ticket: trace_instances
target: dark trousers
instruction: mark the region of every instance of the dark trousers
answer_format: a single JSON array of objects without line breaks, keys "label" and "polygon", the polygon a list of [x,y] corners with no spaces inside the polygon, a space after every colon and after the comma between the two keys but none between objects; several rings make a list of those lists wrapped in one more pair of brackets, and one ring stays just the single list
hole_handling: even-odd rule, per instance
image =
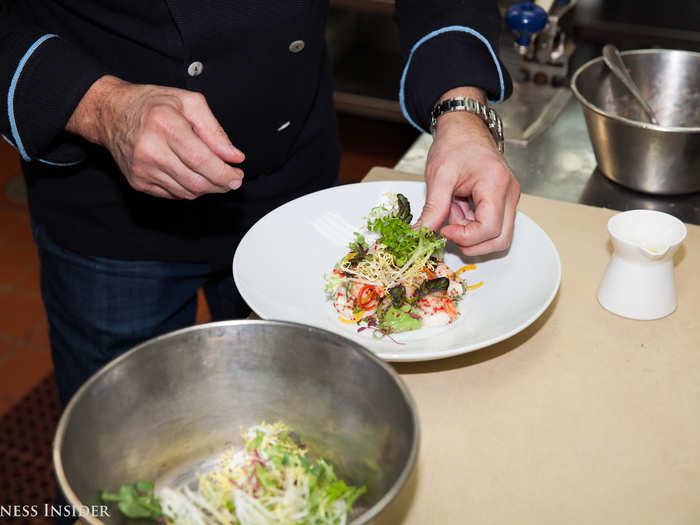
[{"label": "dark trousers", "polygon": [[235,287],[230,267],[213,273],[208,264],[191,263],[166,263],[154,261],[126,261],[80,255],[62,248],[51,241],[39,225],[33,223],[33,231],[39,254],[42,297],[48,318],[52,356],[61,402],[64,407],[75,392],[94,372],[119,355],[138,344],[153,337],[194,324],[196,315],[196,292],[202,286],[214,321],[245,317],[251,312]]},{"label": "dark trousers", "polygon": [[[163,263],[152,261],[125,261],[83,256],[61,248],[51,241],[39,225],[32,223],[33,233],[38,247],[42,296],[48,319],[53,364],[61,402],[64,407],[82,384],[97,370],[122,353],[136,345],[155,336],[194,324],[196,316],[196,292],[203,286],[213,321],[245,317],[251,312],[235,287],[230,268],[213,273],[208,264]],[[76,518],[54,518],[55,525],[72,525]],[[56,499],[56,505],[64,505],[68,503],[59,489]]]}]

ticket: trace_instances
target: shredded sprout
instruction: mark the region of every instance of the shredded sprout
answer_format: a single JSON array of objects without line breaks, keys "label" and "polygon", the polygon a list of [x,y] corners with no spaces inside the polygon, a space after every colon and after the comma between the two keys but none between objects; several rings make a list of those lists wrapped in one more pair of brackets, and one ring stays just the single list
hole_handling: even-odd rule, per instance
[{"label": "shredded sprout", "polygon": [[209,473],[200,475],[197,490],[184,487],[177,490],[164,487],[158,494],[168,522],[173,525],[246,525],[313,524],[344,525],[353,503],[366,489],[347,485],[336,477],[331,466],[321,458],[313,464],[307,457],[306,449],[298,443],[298,439],[283,423],[256,425],[244,432],[245,446],[241,449],[230,449],[222,455],[219,466]]}]

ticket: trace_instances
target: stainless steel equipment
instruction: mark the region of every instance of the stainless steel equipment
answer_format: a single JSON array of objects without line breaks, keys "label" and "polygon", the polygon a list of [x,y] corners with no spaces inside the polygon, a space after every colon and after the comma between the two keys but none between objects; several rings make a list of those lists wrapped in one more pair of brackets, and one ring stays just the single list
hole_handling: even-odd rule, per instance
[{"label": "stainless steel equipment", "polygon": [[612,180],[629,188],[654,194],[679,194],[700,191],[700,53],[674,50],[636,50],[621,53],[630,73],[644,97],[654,110],[661,125],[648,124],[642,109],[618,79],[605,65],[601,57],[589,61],[577,70],[571,81],[572,91],[582,106],[596,159],[602,172]]},{"label": "stainless steel equipment", "polygon": [[[572,97],[552,126],[526,148],[506,147],[505,154],[506,160],[521,184],[521,192],[548,198],[619,210],[640,209],[654,209],[671,214],[688,223],[700,225],[700,192],[681,195],[655,195],[636,191],[611,181],[596,167],[596,161],[588,135],[581,105]],[[427,154],[432,142],[432,136],[422,133],[396,165],[394,169],[423,176],[425,170]]]},{"label": "stainless steel equipment", "polygon": [[[418,446],[418,423],[414,402],[394,370],[358,344],[330,332],[297,324],[273,321],[229,321],[196,326],[167,334],[143,343],[104,367],[77,392],[61,417],[54,442],[53,459],[59,486],[73,506],[98,504],[99,489],[117,489],[121,484],[141,479],[155,479],[158,486],[174,486],[196,481],[196,475],[232,445],[242,445],[240,430],[264,421],[284,421],[300,435],[311,454],[329,459],[346,482],[367,486],[367,491],[356,504],[361,511],[349,521],[353,524],[368,523],[397,495],[415,464]],[[117,512],[103,522],[112,524],[123,523]],[[97,518],[85,517],[90,524],[101,524]]]},{"label": "stainless steel equipment", "polygon": [[508,8],[505,15],[506,23],[516,35],[515,48],[520,57],[519,69],[526,74],[526,79],[539,84],[565,85],[568,76],[570,60],[575,50],[575,45],[572,39],[574,10],[577,0],[537,0],[533,2],[520,2]]},{"label": "stainless steel equipment", "polygon": [[551,127],[571,97],[567,78],[570,60],[575,48],[571,38],[575,0],[539,0],[535,2],[514,2],[510,0],[499,0],[499,7],[511,32],[502,32],[500,46],[500,58],[510,73],[514,83],[512,97],[496,107],[502,119],[507,146],[530,147],[534,140]]},{"label": "stainless steel equipment", "polygon": [[629,74],[623,60],[619,50],[613,44],[606,44],[603,48],[602,52],[603,60],[608,67],[618,78],[642,107],[650,122],[657,125],[659,124],[652,109],[642,96],[636,84]]}]

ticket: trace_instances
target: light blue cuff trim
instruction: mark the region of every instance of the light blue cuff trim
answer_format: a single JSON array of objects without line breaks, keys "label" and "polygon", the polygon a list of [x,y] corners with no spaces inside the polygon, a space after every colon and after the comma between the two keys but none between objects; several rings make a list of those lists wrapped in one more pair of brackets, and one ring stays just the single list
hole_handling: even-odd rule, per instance
[{"label": "light blue cuff trim", "polygon": [[467,33],[477,38],[485,45],[496,65],[499,78],[500,92],[500,97],[496,100],[490,100],[490,102],[499,103],[504,100],[505,93],[503,73],[498,59],[489,41],[479,32],[469,27],[465,26],[453,25],[455,26],[447,26],[433,31],[424,36],[415,43],[410,52],[405,66],[402,75],[400,83],[399,100],[402,111],[409,123],[422,132],[425,132],[410,116],[405,103],[405,82],[413,54],[420,46],[428,40],[443,33],[454,31]]},{"label": "light blue cuff trim", "polygon": [[19,135],[14,113],[14,94],[22,71],[27,62],[36,49],[44,42],[49,39],[58,36],[54,34],[46,34],[35,41],[27,50],[20,60],[12,78],[7,97],[7,103],[8,115],[12,136],[15,142],[15,146],[24,160],[30,162],[31,160],[24,147]]},{"label": "light blue cuff trim", "polygon": [[[70,162],[56,162],[38,158],[38,161],[45,164],[53,166],[62,167],[74,166],[75,165],[80,164],[83,160],[74,161]],[[15,144],[6,136],[2,133],[2,138],[9,144],[14,148],[17,149]]]},{"label": "light blue cuff trim", "polygon": [[7,135],[1,134],[2,138],[9,144],[14,148],[16,149],[16,148],[15,144],[6,136]]},{"label": "light blue cuff trim", "polygon": [[36,159],[41,163],[53,166],[59,167],[63,167],[74,166],[79,164],[83,161],[81,160],[69,162],[56,162],[43,159]]}]

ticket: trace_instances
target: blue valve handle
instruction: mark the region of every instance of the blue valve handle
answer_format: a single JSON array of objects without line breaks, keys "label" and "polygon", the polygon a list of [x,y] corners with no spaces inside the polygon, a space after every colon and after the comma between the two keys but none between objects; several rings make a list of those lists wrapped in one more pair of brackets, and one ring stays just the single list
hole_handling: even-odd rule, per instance
[{"label": "blue valve handle", "polygon": [[516,43],[520,46],[527,47],[530,43],[532,36],[540,31],[545,27],[548,17],[544,9],[532,2],[521,2],[512,6],[507,10],[505,18],[507,24],[516,36]]}]

